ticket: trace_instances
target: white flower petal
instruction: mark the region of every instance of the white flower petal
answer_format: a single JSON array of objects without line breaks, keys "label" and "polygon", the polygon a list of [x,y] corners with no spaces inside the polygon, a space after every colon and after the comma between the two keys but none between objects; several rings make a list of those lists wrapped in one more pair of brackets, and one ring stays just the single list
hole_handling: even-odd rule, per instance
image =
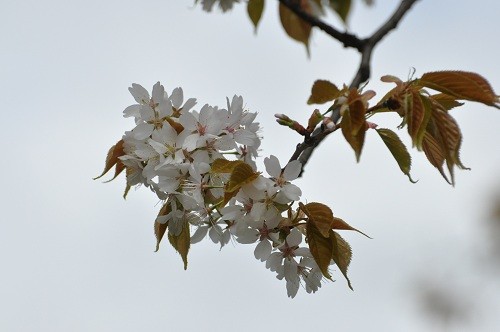
[{"label": "white flower petal", "polygon": [[291,247],[298,246],[302,241],[302,234],[297,228],[293,228],[290,232],[286,238],[286,240],[287,244]]},{"label": "white flower petal", "polygon": [[178,87],[174,89],[170,97],[173,107],[174,107],[177,109],[178,109],[182,106],[183,98],[183,91],[181,87]]},{"label": "white flower petal", "polygon": [[270,255],[272,250],[272,246],[270,242],[267,240],[263,240],[257,245],[254,251],[255,258],[264,261],[268,259]]},{"label": "white flower petal", "polygon": [[300,161],[296,160],[294,160],[287,164],[287,165],[284,170],[283,174],[283,178],[287,181],[291,181],[297,179],[301,171],[301,166],[302,168]]},{"label": "white flower petal", "polygon": [[207,234],[208,230],[208,226],[204,225],[199,227],[198,227],[193,235],[191,236],[190,243],[193,244],[197,243],[204,239]]},{"label": "white flower petal", "polygon": [[265,167],[268,174],[272,177],[277,178],[280,176],[281,172],[281,167],[278,158],[273,155],[269,156],[271,157],[266,157],[264,160]]},{"label": "white flower petal", "polygon": [[154,128],[153,125],[146,123],[140,123],[133,129],[132,134],[133,132],[133,137],[138,140],[143,140],[149,137],[153,131]]},{"label": "white flower petal", "polygon": [[184,104],[182,108],[183,113],[184,112],[187,112],[191,110],[196,104],[197,103],[196,98],[189,98]]},{"label": "white flower petal", "polygon": [[160,84],[160,82],[158,82],[153,86],[152,93],[152,98],[155,103],[159,103],[162,101],[164,94],[164,89],[163,85]]},{"label": "white flower petal", "polygon": [[244,145],[250,146],[254,145],[257,138],[256,134],[248,130],[244,129],[239,129],[241,130],[237,130],[234,134],[234,140],[238,143]]},{"label": "white flower petal", "polygon": [[145,88],[138,84],[133,83],[131,88],[129,86],[129,91],[137,102],[140,104],[145,104],[149,103],[150,97],[148,92]]},{"label": "white flower petal", "polygon": [[210,228],[209,235],[210,238],[214,243],[218,243],[219,242],[221,238],[222,230],[220,226],[219,225],[215,225]]},{"label": "white flower petal", "polygon": [[128,106],[123,112],[123,116],[126,117],[130,117],[132,116],[136,118],[140,117],[140,113],[141,105],[137,104],[133,104],[135,105]]},{"label": "white flower petal", "polygon": [[283,259],[283,255],[279,252],[273,252],[268,258],[266,262],[266,268],[270,269],[272,271],[276,271],[281,264],[281,263]]}]

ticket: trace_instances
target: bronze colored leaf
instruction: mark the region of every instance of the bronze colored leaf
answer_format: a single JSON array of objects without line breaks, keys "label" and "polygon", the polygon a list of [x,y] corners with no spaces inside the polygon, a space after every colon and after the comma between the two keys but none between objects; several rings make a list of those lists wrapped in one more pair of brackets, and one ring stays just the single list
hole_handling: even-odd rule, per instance
[{"label": "bronze colored leaf", "polygon": [[406,120],[410,136],[412,139],[414,147],[415,145],[420,127],[425,128],[426,124],[424,125],[423,123],[426,111],[423,103],[419,93],[413,90],[412,93],[407,95],[405,106],[406,110]]},{"label": "bronze colored leaf", "polygon": [[190,232],[189,223],[185,221],[183,228],[181,232],[178,236],[175,236],[169,232],[168,237],[169,241],[174,248],[181,256],[184,263],[184,268],[186,271],[188,262],[187,257],[189,251],[190,245]]},{"label": "bronze colored leaf", "polygon": [[255,32],[257,32],[257,27],[260,20],[261,19],[264,8],[264,0],[249,0],[247,6],[247,11],[248,15],[254,26]]},{"label": "bronze colored leaf", "polygon": [[213,173],[231,173],[237,165],[244,163],[243,161],[239,160],[228,160],[221,158],[217,158],[212,164],[210,172]]},{"label": "bronze colored leaf", "polygon": [[307,215],[308,219],[308,223],[312,222],[316,227],[323,237],[328,237],[331,228],[334,221],[333,213],[329,207],[323,204],[314,202],[306,204],[299,202],[299,205],[302,211]]},{"label": "bronze colored leaf", "polygon": [[442,109],[437,108],[433,110],[432,117],[434,130],[430,131],[433,136],[439,144],[444,154],[447,165],[451,178],[452,185],[454,182],[454,166],[456,165],[462,169],[467,169],[460,160],[459,155],[459,151],[461,146],[462,136],[459,128],[454,118]]},{"label": "bronze colored leaf", "polygon": [[260,174],[253,170],[251,166],[246,163],[240,163],[236,165],[231,173],[229,181],[227,184],[226,189],[227,192],[234,192],[240,189],[244,185],[251,182],[257,178]]},{"label": "bronze colored leaf", "polygon": [[338,97],[339,97],[340,91],[337,86],[330,82],[326,80],[316,80],[313,85],[311,90],[311,94],[306,104],[322,104],[327,102],[332,101]]},{"label": "bronze colored leaf", "polygon": [[350,246],[347,241],[344,240],[337,232],[331,231],[329,240],[332,242],[332,258],[346,279],[348,283],[349,289],[353,290],[351,283],[347,275],[347,270],[352,258],[352,251]]},{"label": "bronze colored leaf", "polygon": [[483,103],[500,109],[500,96],[496,95],[488,81],[484,78],[476,73],[461,71],[439,71],[437,72],[433,72],[425,73],[418,82],[421,85],[441,92],[454,97],[457,99],[464,99]]},{"label": "bronze colored leaf", "polygon": [[329,273],[328,268],[332,259],[333,251],[333,243],[331,239],[322,235],[322,234],[313,222],[307,221],[306,226],[307,240],[309,247],[311,253],[322,273],[326,278],[331,279],[331,275]]},{"label": "bronze colored leaf", "polygon": [[351,115],[349,110],[345,110],[343,117],[342,115],[341,125],[341,129],[344,136],[346,140],[351,146],[354,150],[357,162],[359,162],[360,157],[364,142],[365,135],[366,131],[364,129],[357,132],[357,134],[353,134]]},{"label": "bronze colored leaf", "polygon": [[366,107],[362,100],[362,97],[356,89],[350,89],[348,97],[349,111],[350,117],[351,123],[350,121],[351,131],[352,135],[358,135],[360,131],[366,131],[366,120],[365,116],[366,112]]},{"label": "bronze colored leaf", "polygon": [[[114,145],[109,149],[108,153],[106,158],[105,167],[101,175],[98,176],[94,178],[94,180],[98,179],[105,175],[110,169],[120,161],[119,157],[124,155],[123,144],[124,144],[123,140],[120,140]],[[114,178],[116,178],[116,176],[120,173],[116,174],[115,174]]]},{"label": "bronze colored leaf", "polygon": [[341,218],[333,217],[333,222],[331,225],[331,229],[344,230],[350,230],[355,231],[371,239],[371,237],[357,229],[351,226],[343,220]]},{"label": "bronze colored leaf", "polygon": [[[154,229],[156,240],[157,240],[155,252],[159,251],[159,246],[164,234],[168,227],[168,221],[164,223],[160,223],[155,220],[154,225]],[[165,203],[160,210],[158,214],[158,217],[167,215],[170,211],[170,204],[166,203]]]},{"label": "bronze colored leaf", "polygon": [[442,93],[441,93],[430,96],[429,98],[434,101],[439,103],[444,109],[448,111],[456,107],[462,106],[465,103],[458,102],[455,97]]},{"label": "bronze colored leaf", "polygon": [[426,132],[423,139],[422,146],[424,152],[427,158],[432,165],[438,169],[440,173],[447,182],[451,184],[448,178],[444,172],[443,167],[445,157],[444,153],[438,143],[431,135],[431,134]]},{"label": "bronze colored leaf", "polygon": [[347,20],[351,7],[351,0],[329,0],[329,4],[332,9],[337,13],[344,23],[345,24],[347,24]]},{"label": "bronze colored leaf", "polygon": [[[281,23],[285,31],[291,38],[304,44],[306,48],[308,55],[309,53],[309,41],[311,30],[311,25],[303,20],[294,13],[284,5],[280,3],[279,7],[279,11]],[[301,5],[302,9],[308,12],[307,8],[302,7],[303,2],[299,2],[301,3],[296,3]]]},{"label": "bronze colored leaf", "polygon": [[411,157],[406,147],[400,139],[396,133],[389,129],[382,128],[378,129],[375,129],[397,162],[401,170],[404,174],[408,176],[409,180],[413,183],[415,183],[411,177],[410,173],[411,167]]}]

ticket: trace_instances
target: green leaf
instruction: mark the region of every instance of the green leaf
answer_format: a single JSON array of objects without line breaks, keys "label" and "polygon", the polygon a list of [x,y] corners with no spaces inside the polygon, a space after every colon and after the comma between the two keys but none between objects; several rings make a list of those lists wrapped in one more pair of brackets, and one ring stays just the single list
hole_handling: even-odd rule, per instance
[{"label": "green leaf", "polygon": [[169,232],[168,237],[169,241],[174,248],[180,255],[184,263],[184,268],[186,271],[188,262],[187,257],[189,251],[190,245],[190,232],[189,223],[185,222],[180,234],[176,236]]},{"label": "green leaf", "polygon": [[405,146],[396,133],[389,129],[379,128],[381,129],[375,129],[397,162],[401,170],[404,174],[408,176],[409,180],[413,183],[415,183],[410,175],[411,165],[411,157],[407,150],[406,146]]},{"label": "green leaf", "polygon": [[331,276],[328,271],[328,268],[332,259],[333,251],[333,243],[330,238],[323,236],[322,234],[313,222],[308,221],[306,224],[307,241],[311,253],[322,273],[326,278],[331,279]]},{"label": "green leaf", "polygon": [[347,24],[347,20],[351,7],[351,0],[329,0],[329,4],[332,9],[337,13],[344,23],[345,24]]},{"label": "green leaf", "polygon": [[306,104],[322,104],[333,100],[339,97],[340,91],[336,85],[326,80],[316,80],[313,85],[311,90],[311,94]]},{"label": "green leaf", "polygon": [[347,270],[352,258],[352,251],[350,246],[347,241],[346,241],[337,233],[331,230],[330,235],[330,240],[332,244],[332,258],[346,279],[348,283],[349,289],[353,290],[351,283],[347,275]]},{"label": "green leaf", "polygon": [[249,0],[247,6],[247,11],[248,15],[254,26],[255,32],[257,32],[257,28],[260,20],[261,19],[264,7],[264,0]]}]

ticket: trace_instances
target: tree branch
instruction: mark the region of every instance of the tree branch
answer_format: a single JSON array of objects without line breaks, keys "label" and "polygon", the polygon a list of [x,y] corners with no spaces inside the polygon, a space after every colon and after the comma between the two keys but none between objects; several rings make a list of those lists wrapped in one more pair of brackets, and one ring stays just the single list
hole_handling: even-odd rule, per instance
[{"label": "tree branch", "polygon": [[[360,39],[354,35],[346,33],[342,33],[313,16],[303,11],[301,7],[294,0],[278,0],[284,5],[310,24],[319,28],[334,38],[343,43],[344,47],[351,47],[357,49],[361,55],[361,61],[357,72],[349,87],[352,88],[357,88],[364,82],[368,80],[371,74],[371,57],[375,46],[391,31],[395,29],[403,17],[409,10],[417,0],[402,0],[399,6],[393,14],[385,23],[368,38],[364,39]],[[303,142],[298,144],[290,160],[299,160],[302,165],[302,171],[316,148],[329,134],[337,129],[330,130],[321,126],[314,131],[310,137],[305,137]],[[340,105],[333,105],[332,108],[331,120],[336,124],[340,119]]]},{"label": "tree branch", "polygon": [[363,47],[363,41],[356,36],[352,34],[345,32],[341,32],[333,27],[327,24],[318,18],[304,11],[298,2],[293,0],[279,0],[279,2],[295,13],[299,17],[311,25],[320,29],[332,37],[340,42],[346,47],[354,48],[361,52]]}]

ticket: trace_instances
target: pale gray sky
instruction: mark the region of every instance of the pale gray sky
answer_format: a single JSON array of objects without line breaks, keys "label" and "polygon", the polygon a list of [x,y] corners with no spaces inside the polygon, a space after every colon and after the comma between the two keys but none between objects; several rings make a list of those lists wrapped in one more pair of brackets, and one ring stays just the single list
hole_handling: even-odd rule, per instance
[{"label": "pale gray sky", "polygon": [[[262,156],[273,154],[283,161],[289,158],[300,138],[274,122],[273,113],[283,113],[305,121],[313,108],[305,104],[313,81],[320,78],[340,84],[352,80],[359,56],[315,30],[309,60],[303,46],[287,38],[279,24],[276,1],[268,1],[256,36],[242,4],[227,14],[203,12],[189,0],[183,1],[23,1],[3,0],[0,13],[0,89],[3,102],[3,129],[1,133],[5,154],[0,170],[4,177],[0,231],[0,259],[2,266],[0,289],[0,331],[205,331],[242,331],[325,328],[342,331],[443,331],[443,327],[422,317],[418,301],[427,285],[452,293],[457,303],[475,303],[467,310],[471,318],[465,326],[449,325],[449,330],[492,331],[500,326],[498,270],[487,269],[485,225],[493,195],[500,185],[499,110],[472,103],[453,111],[464,137],[461,159],[472,171],[458,171],[456,188],[449,187],[427,160],[413,150],[413,177],[420,182],[411,185],[373,132],[368,134],[360,165],[341,135],[334,134],[316,151],[300,184],[304,201],[320,201],[331,206],[335,214],[374,237],[373,241],[354,233],[343,233],[355,251],[349,274],[355,290],[351,292],[339,273],[316,294],[310,295],[301,290],[295,299],[287,299],[285,285],[253,257],[253,246],[237,245],[220,249],[208,240],[191,248],[188,271],[183,270],[180,258],[166,242],[158,253],[154,253],[153,221],[158,210],[157,199],[145,190],[132,191],[125,202],[121,196],[126,181],[121,177],[109,185],[90,180],[101,171],[106,152],[134,122],[121,116],[124,108],[134,102],[127,89],[133,81],[149,88],[158,80],[169,90],[181,85],[187,97],[196,97],[200,103],[223,105],[226,97],[241,93],[249,110],[258,111],[263,130]],[[446,0],[418,2],[401,24],[375,49],[371,87],[382,96],[391,86],[379,83],[378,78],[389,73],[405,79],[413,66],[417,76],[427,71],[449,69],[475,71],[487,77],[496,91],[500,92],[498,1],[467,2]],[[364,36],[374,30],[394,9],[398,1],[379,1],[369,10],[356,1],[349,29]],[[395,128],[400,119],[379,119],[379,126]],[[326,19],[339,28],[339,21],[332,15]]]}]

